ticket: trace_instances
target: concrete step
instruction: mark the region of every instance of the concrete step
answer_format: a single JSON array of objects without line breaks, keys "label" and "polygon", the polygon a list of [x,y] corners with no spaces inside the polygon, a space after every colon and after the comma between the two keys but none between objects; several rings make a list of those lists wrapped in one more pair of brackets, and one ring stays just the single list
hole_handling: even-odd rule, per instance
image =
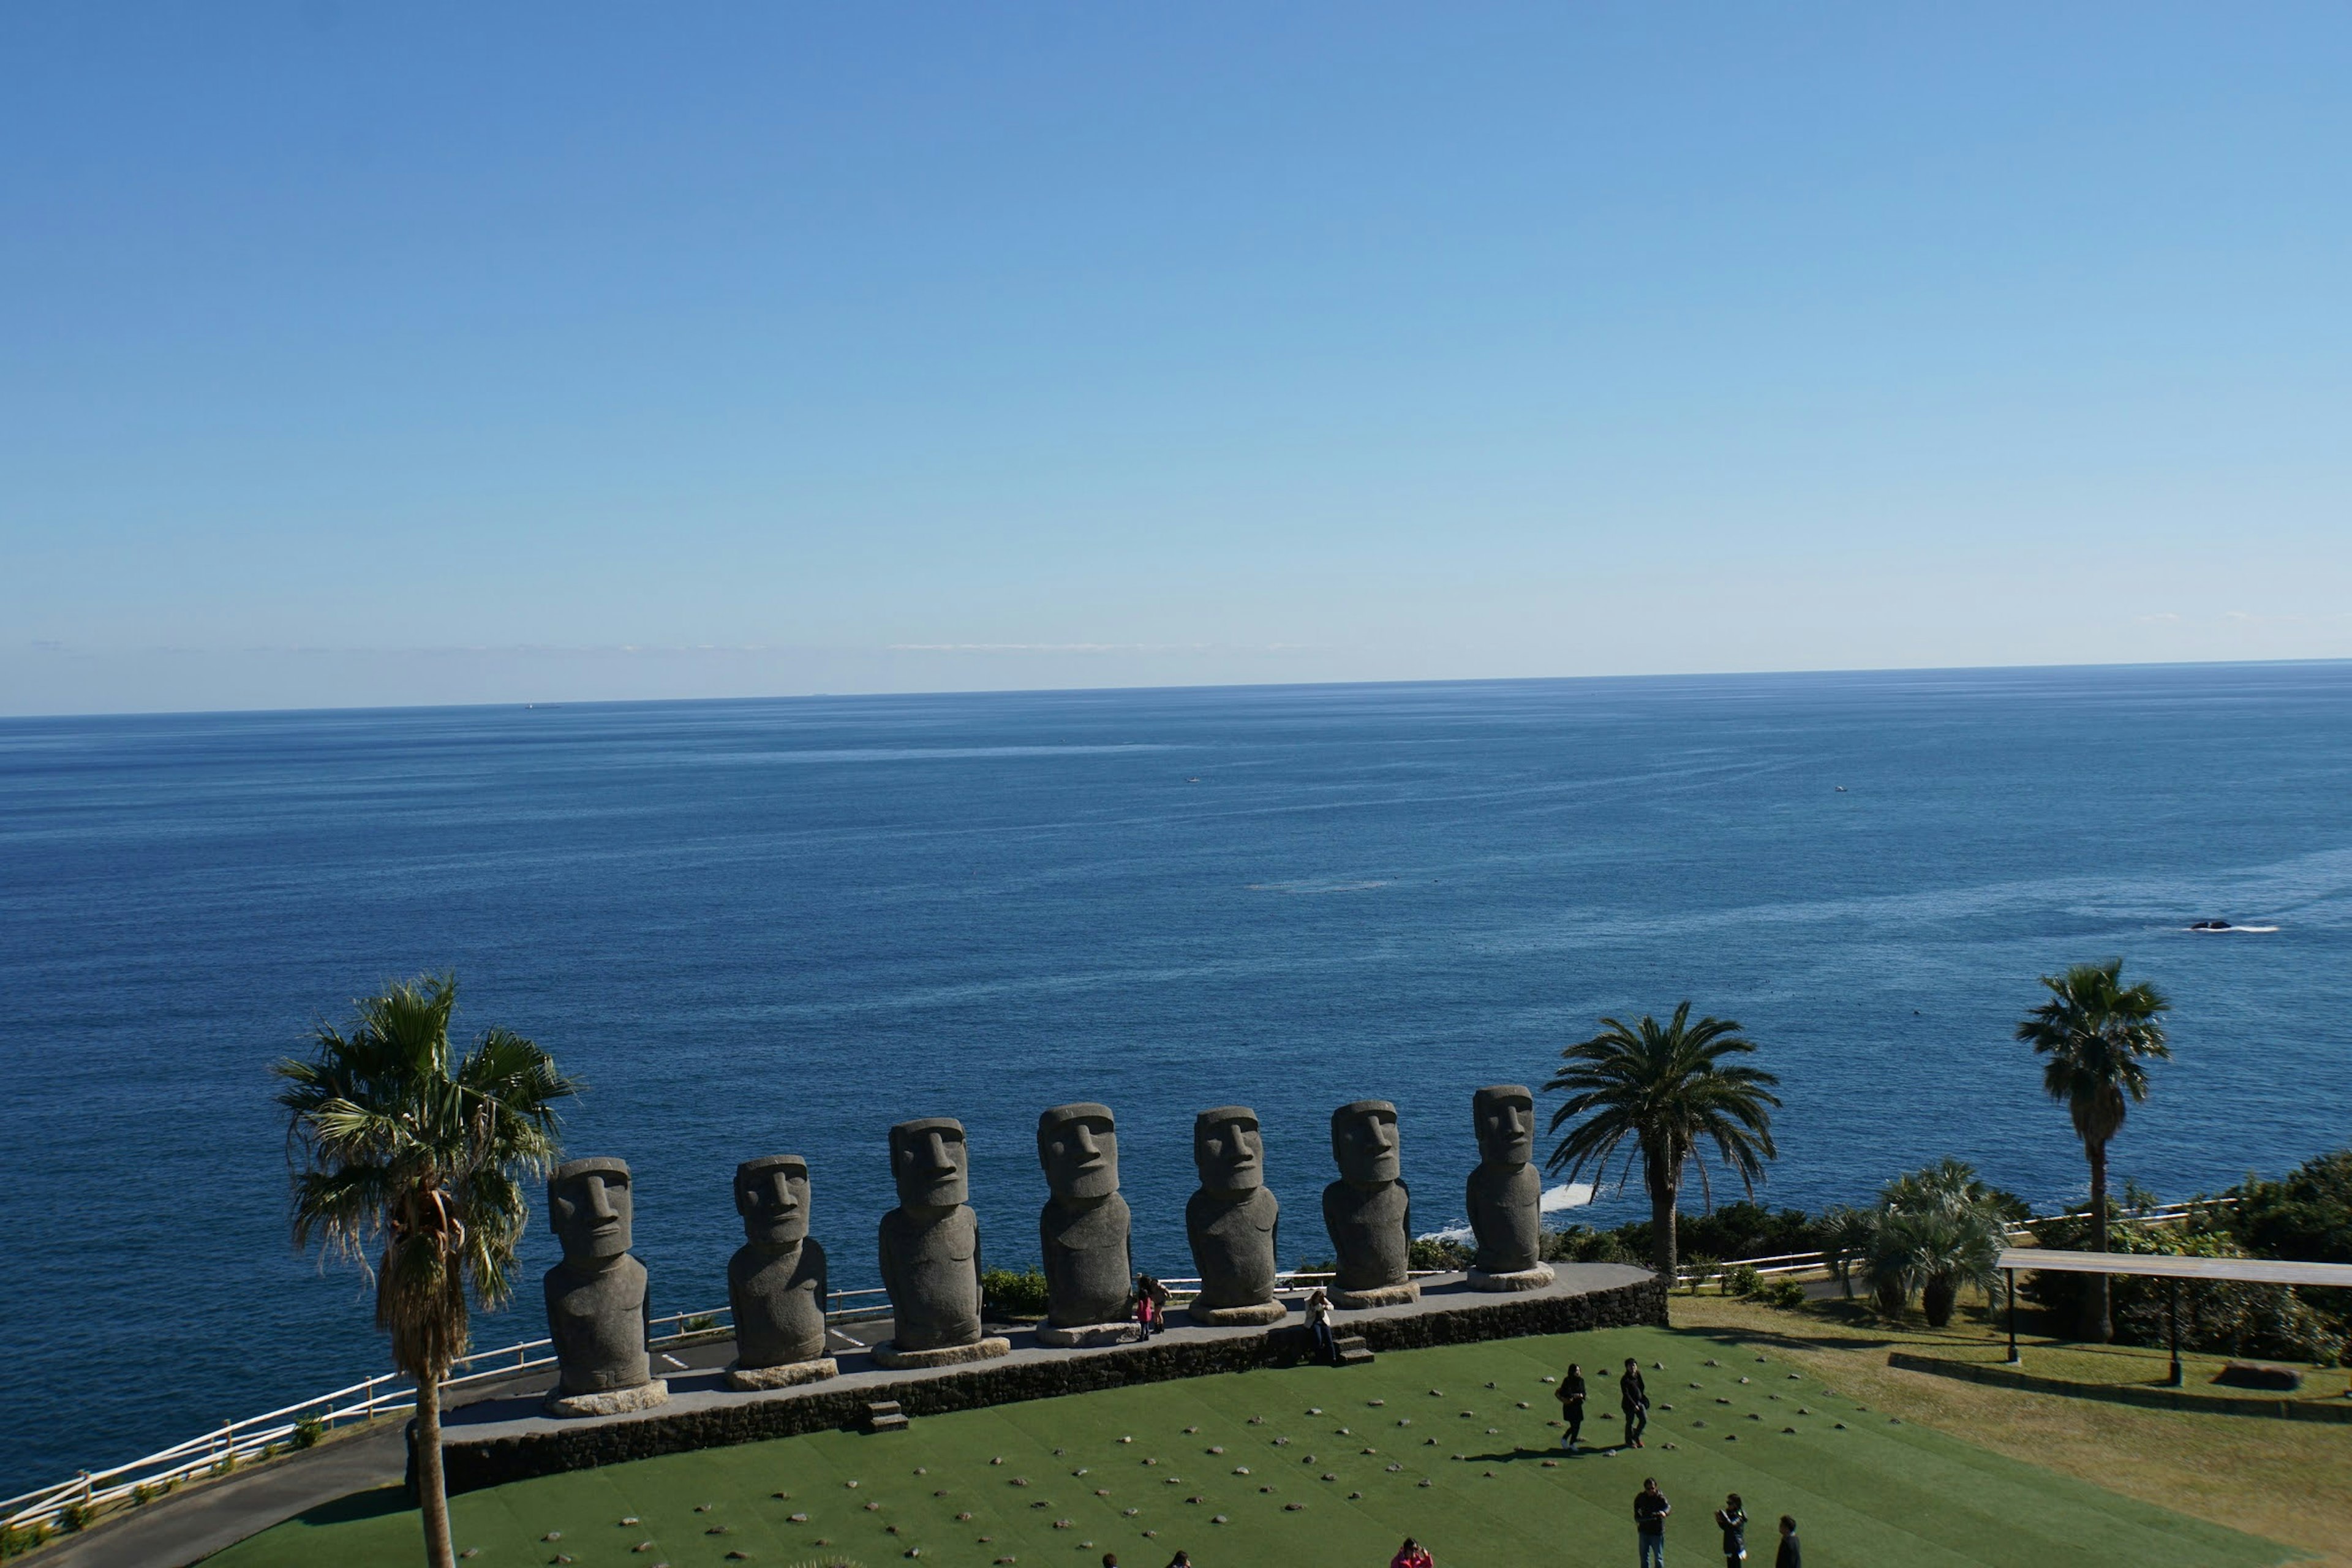
[{"label": "concrete step", "polygon": [[1375,1355],[1368,1349],[1366,1340],[1360,1335],[1339,1336],[1335,1341],[1335,1347],[1339,1352],[1337,1365],[1345,1366],[1371,1364]]},{"label": "concrete step", "polygon": [[866,1426],[871,1433],[904,1430],[908,1426],[908,1418],[902,1412],[899,1401],[869,1401]]}]

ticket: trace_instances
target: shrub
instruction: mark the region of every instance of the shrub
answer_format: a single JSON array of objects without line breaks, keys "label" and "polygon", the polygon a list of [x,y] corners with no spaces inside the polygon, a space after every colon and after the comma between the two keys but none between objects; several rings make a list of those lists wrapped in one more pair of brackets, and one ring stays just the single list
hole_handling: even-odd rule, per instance
[{"label": "shrub", "polygon": [[1754,1266],[1742,1264],[1723,1271],[1720,1282],[1720,1293],[1726,1297],[1750,1297],[1757,1293],[1761,1285],[1761,1279]]},{"label": "shrub", "polygon": [[68,1533],[79,1531],[90,1522],[95,1510],[88,1504],[76,1502],[68,1504],[58,1510],[58,1526],[60,1532]]},{"label": "shrub", "polygon": [[1442,1237],[1415,1238],[1410,1245],[1408,1263],[1412,1269],[1465,1270],[1475,1258],[1474,1247],[1458,1240]]},{"label": "shrub", "polygon": [[289,1441],[291,1448],[304,1450],[315,1447],[324,1434],[325,1424],[322,1418],[314,1415],[297,1417]]},{"label": "shrub", "polygon": [[1781,1279],[1768,1282],[1755,1294],[1766,1305],[1785,1310],[1791,1310],[1803,1307],[1808,1300],[1804,1288],[1799,1281],[1790,1279]]},{"label": "shrub", "polygon": [[1635,1263],[1641,1258],[1625,1245],[1620,1232],[1600,1231],[1585,1226],[1572,1226],[1562,1231],[1547,1231],[1544,1235],[1542,1256],[1546,1262],[1581,1262]]},{"label": "shrub", "polygon": [[148,1483],[139,1483],[134,1486],[131,1496],[132,1506],[142,1506],[152,1501],[161,1494],[159,1488]]},{"label": "shrub", "polygon": [[1021,1272],[1005,1269],[984,1270],[982,1279],[984,1305],[1001,1317],[1013,1319],[1044,1317],[1049,1309],[1047,1282],[1041,1270],[1033,1268]]},{"label": "shrub", "polygon": [[27,1527],[8,1527],[0,1531],[0,1559],[14,1557],[42,1544],[49,1538],[50,1532],[45,1525],[37,1524]]},{"label": "shrub", "polygon": [[709,1331],[717,1327],[716,1314],[695,1314],[683,1320],[680,1325],[680,1333],[685,1334],[693,1334]]},{"label": "shrub", "polygon": [[1690,1253],[1679,1258],[1679,1265],[1687,1280],[1685,1288],[1694,1296],[1699,1293],[1703,1286],[1716,1278],[1720,1260],[1706,1253]]}]

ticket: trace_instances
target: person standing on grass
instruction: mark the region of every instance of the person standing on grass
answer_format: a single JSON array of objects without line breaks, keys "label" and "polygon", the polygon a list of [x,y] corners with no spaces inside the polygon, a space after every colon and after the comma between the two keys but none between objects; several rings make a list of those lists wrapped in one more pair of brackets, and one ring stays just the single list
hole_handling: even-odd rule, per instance
[{"label": "person standing on grass", "polygon": [[1783,1514],[1780,1520],[1780,1542],[1774,1568],[1801,1568],[1801,1555],[1796,1523],[1792,1516]]},{"label": "person standing on grass", "polygon": [[1413,1538],[1407,1537],[1391,1561],[1389,1568],[1433,1568],[1433,1559],[1431,1553]]},{"label": "person standing on grass", "polygon": [[1587,1398],[1587,1386],[1579,1363],[1570,1363],[1556,1394],[1561,1403],[1565,1429],[1561,1445],[1571,1453],[1578,1449]]},{"label": "person standing on grass", "polygon": [[1671,1511],[1670,1503],[1660,1490],[1654,1478],[1646,1478],[1634,1500],[1633,1509],[1637,1530],[1640,1568],[1664,1568],[1664,1520]]},{"label": "person standing on grass", "polygon": [[1650,1403],[1636,1359],[1627,1357],[1620,1382],[1622,1408],[1624,1420],[1624,1443],[1638,1449],[1643,1447],[1643,1434],[1646,1426],[1646,1413]]},{"label": "person standing on grass", "polygon": [[1716,1511],[1715,1521],[1721,1531],[1727,1568],[1738,1568],[1747,1556],[1744,1535],[1748,1520],[1738,1493],[1728,1494],[1723,1506]]}]

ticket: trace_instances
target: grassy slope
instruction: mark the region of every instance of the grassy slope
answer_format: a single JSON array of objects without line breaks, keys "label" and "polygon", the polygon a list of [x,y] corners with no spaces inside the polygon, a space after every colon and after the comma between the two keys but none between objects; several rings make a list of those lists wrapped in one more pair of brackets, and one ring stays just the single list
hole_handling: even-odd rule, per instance
[{"label": "grassy slope", "polygon": [[[1727,1490],[1740,1490],[1759,1521],[1793,1511],[1815,1568],[1852,1564],[2263,1564],[2290,1555],[2272,1543],[2181,1516],[1856,1405],[1775,1353],[1769,1362],[1691,1335],[1632,1330],[1384,1355],[1370,1369],[1307,1368],[1191,1380],[919,1420],[909,1434],[877,1436],[832,1433],[636,1463],[502,1488],[456,1500],[457,1537],[478,1568],[547,1563],[706,1568],[731,1560],[789,1565],[840,1556],[877,1567],[916,1546],[926,1563],[1094,1565],[1111,1550],[1130,1568],[1156,1568],[1181,1546],[1204,1568],[1381,1564],[1410,1531],[1454,1568],[1621,1564],[1633,1555],[1630,1501],[1643,1474],[1656,1474],[1677,1509],[1670,1536],[1680,1561],[1717,1551],[1707,1515]],[[1574,1355],[1605,1389],[1608,1363],[1637,1353],[1660,1403],[1646,1451],[1567,1458],[1551,1467],[1553,1388],[1541,1380]],[[413,1511],[344,1506],[331,1521],[290,1521],[213,1560],[218,1568],[410,1563],[418,1556]],[[1769,1523],[1752,1531],[1751,1560],[1769,1561]],[[1614,1420],[1587,1426],[1608,1440]]]},{"label": "grassy slope", "polygon": [[[1984,1386],[1887,1368],[1886,1352],[1896,1348],[1962,1360],[2000,1360],[1998,1323],[1959,1320],[1947,1331],[1883,1324],[1851,1305],[1832,1302],[1789,1313],[1738,1301],[1676,1296],[1672,1306],[1675,1321],[1688,1331],[1716,1330],[1780,1356],[1887,1412],[1959,1434],[1998,1451],[2214,1522],[2251,1531],[2303,1548],[2328,1563],[2352,1568],[2352,1426],[2221,1415],[2167,1412]],[[2163,1352],[2057,1345],[2028,1339],[2021,1344],[2027,1371],[2089,1381],[2156,1381],[2165,1370]],[[2188,1358],[2192,1385],[2210,1377],[2218,1358]],[[2341,1386],[2341,1373],[2314,1373],[2317,1389]]]}]

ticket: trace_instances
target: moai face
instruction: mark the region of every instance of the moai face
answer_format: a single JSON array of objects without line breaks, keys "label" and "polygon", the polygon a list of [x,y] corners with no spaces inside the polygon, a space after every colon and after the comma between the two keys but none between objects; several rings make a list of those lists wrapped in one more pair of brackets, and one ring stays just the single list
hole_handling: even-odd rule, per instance
[{"label": "moai face", "polygon": [[1400,1142],[1396,1110],[1390,1101],[1364,1100],[1343,1106],[1333,1112],[1331,1122],[1333,1153],[1342,1178],[1351,1184],[1372,1184],[1397,1181],[1401,1175]]},{"label": "moai face", "polygon": [[1037,1135],[1040,1162],[1055,1198],[1067,1200],[1097,1199],[1109,1196],[1119,1188],[1115,1119],[1108,1107],[1088,1101],[1053,1107],[1041,1115]]},{"label": "moai face", "polygon": [[894,1176],[900,1204],[917,1207],[951,1207],[968,1202],[966,1132],[959,1120],[929,1117],[901,1123],[890,1129],[889,1144]]},{"label": "moai face", "polygon": [[1515,1165],[1529,1163],[1534,1156],[1534,1110],[1532,1093],[1523,1086],[1499,1085],[1484,1088],[1474,1093],[1474,1121],[1482,1161],[1489,1163]]},{"label": "moai face", "polygon": [[738,1166],[734,1180],[734,1196],[749,1243],[777,1247],[797,1246],[809,1235],[809,1178],[807,1163],[798,1155],[774,1155],[746,1162]]},{"label": "moai face", "polygon": [[632,1245],[632,1207],[630,1169],[623,1160],[589,1158],[564,1163],[550,1176],[548,1191],[551,1222],[569,1265],[591,1265],[627,1254]]},{"label": "moai face", "polygon": [[1202,1112],[1195,1118],[1194,1154],[1201,1184],[1206,1190],[1224,1192],[1253,1190],[1264,1185],[1263,1144],[1259,1121],[1250,1108],[1228,1105]]}]

